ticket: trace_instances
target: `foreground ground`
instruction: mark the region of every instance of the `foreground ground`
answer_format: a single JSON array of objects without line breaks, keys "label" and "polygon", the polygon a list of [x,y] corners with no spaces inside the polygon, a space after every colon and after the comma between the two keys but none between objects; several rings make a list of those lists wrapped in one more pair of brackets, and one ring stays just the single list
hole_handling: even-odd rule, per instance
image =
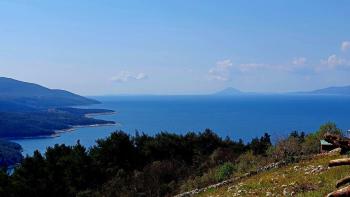
[{"label": "foreground ground", "polygon": [[350,174],[350,166],[345,166],[328,168],[328,162],[333,159],[343,158],[348,156],[342,156],[337,153],[330,155],[320,155],[316,156],[312,159],[302,161],[298,163],[288,165],[280,168],[267,171],[241,180],[241,181],[216,189],[212,189],[198,195],[199,196],[231,196],[229,197],[236,196],[309,196],[315,197],[324,196],[334,190],[336,181]]}]

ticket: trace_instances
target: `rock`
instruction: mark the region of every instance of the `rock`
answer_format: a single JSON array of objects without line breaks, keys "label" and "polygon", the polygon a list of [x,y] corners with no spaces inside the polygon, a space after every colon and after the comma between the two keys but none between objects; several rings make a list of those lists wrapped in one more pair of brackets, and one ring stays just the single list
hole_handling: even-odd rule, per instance
[{"label": "rock", "polygon": [[336,148],[332,150],[327,153],[340,153],[341,152],[341,148]]}]

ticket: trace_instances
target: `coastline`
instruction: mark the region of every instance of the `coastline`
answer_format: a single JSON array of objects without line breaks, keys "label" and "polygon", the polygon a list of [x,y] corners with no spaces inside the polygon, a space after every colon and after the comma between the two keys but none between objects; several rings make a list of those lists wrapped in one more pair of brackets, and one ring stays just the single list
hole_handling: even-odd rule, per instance
[{"label": "coastline", "polygon": [[[14,140],[36,139],[47,138],[53,138],[60,137],[62,133],[73,132],[79,128],[97,127],[110,126],[114,126],[120,124],[116,122],[114,123],[97,124],[85,125],[74,125],[64,129],[54,130],[53,133],[45,135],[33,136],[16,137],[12,137],[4,138],[11,141]],[[110,115],[118,113],[114,111],[111,112],[92,113],[90,113],[84,114],[85,117],[92,118],[96,116],[103,115]]]},{"label": "coastline", "polygon": [[60,135],[60,134],[68,132],[74,132],[76,129],[81,128],[95,127],[112,126],[118,125],[118,123],[108,123],[104,124],[100,124],[84,125],[75,125],[70,127],[70,128],[58,130],[55,130],[54,133],[46,137],[56,138],[54,137],[59,137]]},{"label": "coastline", "polygon": [[90,113],[84,114],[84,116],[89,118],[101,115],[110,115],[117,114],[117,112],[113,111],[109,112],[104,112]]}]

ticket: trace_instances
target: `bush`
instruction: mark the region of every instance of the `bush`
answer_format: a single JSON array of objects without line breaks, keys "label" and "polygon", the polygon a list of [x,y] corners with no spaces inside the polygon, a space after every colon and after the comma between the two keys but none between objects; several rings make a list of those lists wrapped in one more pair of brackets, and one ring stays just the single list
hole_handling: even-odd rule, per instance
[{"label": "bush", "polygon": [[277,143],[275,150],[275,154],[277,158],[285,160],[290,160],[297,156],[301,155],[301,150],[302,148],[298,138],[290,136],[289,138],[281,140]]},{"label": "bush", "polygon": [[201,176],[190,177],[190,178],[183,182],[180,188],[181,193],[182,192],[186,192],[194,189],[201,188],[217,183],[216,174],[216,170],[210,169],[208,171]]},{"label": "bush", "polygon": [[304,143],[302,145],[302,153],[306,155],[315,154],[319,153],[320,149],[320,137],[319,137],[315,134],[310,134],[306,136],[305,139]]},{"label": "bush", "polygon": [[235,165],[229,162],[225,163],[223,165],[219,166],[216,173],[216,177],[218,181],[220,181],[224,180],[228,178],[232,175],[236,168]]},{"label": "bush", "polygon": [[211,166],[217,166],[226,162],[234,162],[241,153],[237,153],[234,149],[230,148],[225,148],[219,147],[221,148],[217,148],[210,156],[210,162]]},{"label": "bush", "polygon": [[238,163],[237,164],[237,172],[241,173],[245,173],[250,171],[254,169],[256,169],[257,165],[257,156],[254,155],[252,151],[247,151],[247,152],[243,154],[237,159]]}]

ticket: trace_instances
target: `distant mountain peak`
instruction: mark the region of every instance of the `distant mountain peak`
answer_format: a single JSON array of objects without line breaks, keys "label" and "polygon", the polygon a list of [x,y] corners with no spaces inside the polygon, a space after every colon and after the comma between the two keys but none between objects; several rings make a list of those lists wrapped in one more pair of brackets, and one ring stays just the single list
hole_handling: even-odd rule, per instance
[{"label": "distant mountain peak", "polygon": [[224,95],[222,96],[227,95],[225,96],[230,95],[234,95],[243,94],[243,92],[237,89],[232,87],[227,87],[229,88],[226,88],[220,91],[215,93],[215,95]]}]

